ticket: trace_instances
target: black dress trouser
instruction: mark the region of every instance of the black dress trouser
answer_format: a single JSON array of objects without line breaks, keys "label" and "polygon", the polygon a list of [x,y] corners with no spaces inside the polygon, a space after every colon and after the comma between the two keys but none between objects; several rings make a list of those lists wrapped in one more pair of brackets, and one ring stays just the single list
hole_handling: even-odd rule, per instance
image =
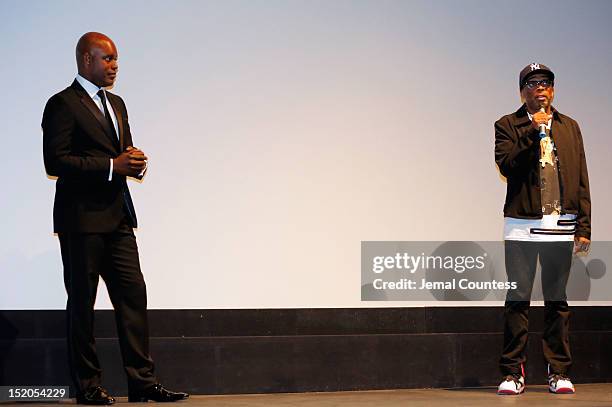
[{"label": "black dress trouser", "polygon": [[114,308],[117,330],[124,368],[128,378],[128,386],[131,391],[138,391],[146,389],[156,383],[153,361],[149,354],[149,343],[147,310],[146,287],[140,268],[137,245],[129,217],[127,214],[116,230],[110,233],[59,233],[59,238],[64,269],[64,282],[68,296],[67,305],[67,339],[69,363],[72,378],[78,392],[83,392],[92,387],[101,385],[101,369],[96,350],[94,334],[94,307],[99,279],[100,275],[105,282]]},{"label": "black dress trouser", "polygon": [[509,282],[517,282],[517,290],[508,290],[504,312],[504,341],[502,354],[499,363],[503,375],[522,373],[522,366],[526,360],[526,348],[528,336],[528,316],[532,289],[539,257],[542,273],[542,284],[545,307],[545,325],[543,333],[543,354],[550,367],[550,373],[566,374],[572,363],[569,340],[569,320],[570,314],[566,294],[566,287],[571,267],[573,242],[530,242],[505,240],[505,257],[506,271]]}]

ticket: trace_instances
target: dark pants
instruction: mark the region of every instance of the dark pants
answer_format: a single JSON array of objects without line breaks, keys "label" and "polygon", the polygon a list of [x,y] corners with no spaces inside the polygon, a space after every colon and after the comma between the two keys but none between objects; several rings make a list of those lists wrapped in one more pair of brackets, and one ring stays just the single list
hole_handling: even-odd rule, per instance
[{"label": "dark pants", "polygon": [[96,351],[94,334],[94,307],[99,279],[100,275],[105,282],[115,311],[117,330],[124,368],[127,375],[129,388],[134,391],[142,390],[156,383],[153,362],[149,354],[149,345],[147,311],[146,287],[140,268],[136,240],[128,217],[126,217],[115,232],[100,234],[60,233],[59,237],[64,271],[64,281],[68,296],[67,307],[67,340],[70,371],[78,393],[101,384],[101,369]]},{"label": "dark pants", "polygon": [[522,366],[526,360],[526,347],[528,336],[528,315],[532,290],[538,258],[539,257],[542,273],[542,284],[545,306],[545,325],[543,335],[543,350],[545,359],[550,365],[550,373],[565,374],[572,364],[569,340],[569,320],[570,314],[565,291],[571,267],[573,242],[527,242],[506,240],[505,245],[505,258],[506,270],[509,282],[517,282],[517,289],[508,291],[505,304],[504,317],[504,343],[499,365],[503,375],[522,373]]}]

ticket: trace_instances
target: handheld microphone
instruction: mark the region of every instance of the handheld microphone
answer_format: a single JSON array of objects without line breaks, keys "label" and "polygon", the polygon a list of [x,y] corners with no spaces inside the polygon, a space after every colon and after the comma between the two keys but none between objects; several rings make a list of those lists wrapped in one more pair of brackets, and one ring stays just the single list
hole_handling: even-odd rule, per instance
[{"label": "handheld microphone", "polygon": [[[541,125],[540,123],[539,136],[542,138],[546,137],[546,124],[542,123]],[[541,106],[540,111],[540,112],[544,113],[546,112],[544,106]]]}]

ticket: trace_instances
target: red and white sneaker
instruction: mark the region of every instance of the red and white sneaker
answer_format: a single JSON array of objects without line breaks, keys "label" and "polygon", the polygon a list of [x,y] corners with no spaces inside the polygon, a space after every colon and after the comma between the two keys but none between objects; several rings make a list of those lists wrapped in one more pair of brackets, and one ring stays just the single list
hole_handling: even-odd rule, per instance
[{"label": "red and white sneaker", "polygon": [[549,390],[551,393],[560,394],[571,394],[575,393],[575,389],[570,379],[566,376],[562,374],[551,374],[548,378]]},{"label": "red and white sneaker", "polygon": [[524,392],[525,388],[525,381],[523,376],[519,374],[513,375],[507,375],[498,387],[497,395],[518,395]]}]

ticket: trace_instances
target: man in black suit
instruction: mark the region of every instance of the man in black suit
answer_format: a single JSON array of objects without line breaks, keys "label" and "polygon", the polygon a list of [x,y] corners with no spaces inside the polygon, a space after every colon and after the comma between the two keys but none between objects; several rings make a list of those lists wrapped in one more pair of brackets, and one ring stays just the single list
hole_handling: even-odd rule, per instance
[{"label": "man in black suit", "polygon": [[68,296],[67,307],[67,336],[70,371],[77,390],[77,402],[84,404],[113,404],[114,400],[101,385],[101,368],[97,357],[93,333],[94,307],[99,276],[104,279],[114,308],[124,368],[128,377],[129,401],[174,401],[188,398],[187,394],[168,391],[159,384],[154,374],[154,364],[149,352],[146,288],[140,268],[137,245],[133,230],[138,224],[125,177],[142,178],[147,166],[147,156],[139,149],[133,146],[125,103],[120,97],[105,90],[115,83],[118,68],[116,47],[112,40],[103,34],[91,32],[81,36],[76,48],[78,74],[71,86],[51,97],[45,108],[42,121],[44,162],[47,173],[57,178],[54,208],[54,231],[58,234],[64,270],[64,282]]}]

